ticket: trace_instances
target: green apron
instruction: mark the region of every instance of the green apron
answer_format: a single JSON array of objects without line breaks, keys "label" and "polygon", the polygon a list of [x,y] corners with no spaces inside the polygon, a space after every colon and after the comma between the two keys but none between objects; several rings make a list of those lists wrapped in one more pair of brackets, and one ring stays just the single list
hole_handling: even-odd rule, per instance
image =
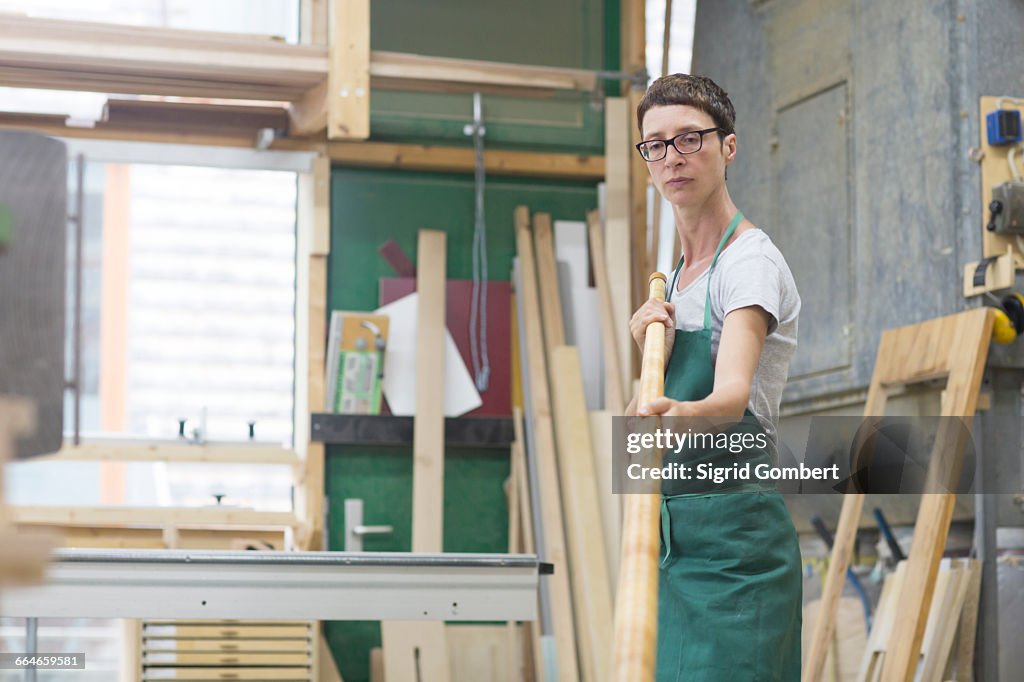
[{"label": "green apron", "polygon": [[[801,558],[795,529],[780,494],[771,485],[752,481],[727,481],[710,489],[707,482],[683,484],[666,481],[662,489],[662,559],[660,569],[656,682],[798,682],[800,678],[800,647],[802,604]],[[665,377],[665,395],[677,401],[693,401],[708,397],[714,386],[711,344],[710,279],[718,257],[743,217],[737,213],[719,244],[709,270],[703,329],[687,332],[677,329]],[[723,466],[731,465],[737,458],[719,451],[699,452],[692,450],[681,453],[681,463],[708,462]],[[772,461],[768,451],[747,449],[741,457],[752,464]],[[745,421],[732,430],[760,429],[748,409]],[[676,268],[669,294],[674,293],[680,267]]]}]

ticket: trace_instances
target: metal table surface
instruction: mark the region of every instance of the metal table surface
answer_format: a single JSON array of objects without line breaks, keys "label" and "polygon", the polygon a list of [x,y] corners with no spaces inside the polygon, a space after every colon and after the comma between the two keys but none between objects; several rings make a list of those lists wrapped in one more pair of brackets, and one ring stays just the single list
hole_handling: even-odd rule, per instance
[{"label": "metal table surface", "polygon": [[286,552],[82,549],[56,549],[42,584],[9,588],[0,593],[0,615],[14,617],[65,617],[181,619],[362,620],[448,620],[471,621],[535,620],[540,574],[550,568],[533,555],[334,552]]}]

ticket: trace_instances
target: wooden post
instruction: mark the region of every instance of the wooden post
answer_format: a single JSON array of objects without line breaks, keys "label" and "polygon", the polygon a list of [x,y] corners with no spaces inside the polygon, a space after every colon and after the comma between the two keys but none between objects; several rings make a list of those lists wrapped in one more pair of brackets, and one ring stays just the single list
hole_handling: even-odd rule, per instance
[{"label": "wooden post", "polygon": [[[616,601],[613,682],[653,682],[656,656],[658,595],[659,508],[660,496],[658,492],[626,494],[619,584]],[[663,323],[651,323],[646,330],[638,405],[645,404],[664,394],[665,330]],[[650,279],[650,296],[658,300],[665,299],[666,276],[655,272]]]},{"label": "wooden post", "polygon": [[609,293],[611,297],[622,387],[631,387],[633,382],[634,344],[627,323],[634,312],[632,291],[634,286],[631,257],[630,216],[630,174],[629,121],[628,100],[621,98],[607,98],[606,103],[606,188],[605,251]]},{"label": "wooden post", "polygon": [[370,132],[370,0],[330,0],[329,71],[327,81],[327,123],[328,139],[369,139]]},{"label": "wooden post", "polygon": [[[443,400],[438,399],[439,386],[443,392],[445,370],[444,363],[446,284],[446,233],[438,231],[420,230],[417,257],[417,295],[416,409],[414,419],[412,514],[412,552],[443,553],[444,427]],[[451,675],[444,621],[384,621],[382,625],[384,669],[387,682],[448,681]]]},{"label": "wooden post", "polygon": [[302,463],[296,483],[296,512],[301,521],[300,535],[296,543],[301,550],[321,549],[324,506],[324,443],[311,441],[309,431],[310,413],[324,410],[324,399],[327,309],[327,262],[330,249],[330,161],[323,156],[314,160],[311,172],[300,175],[298,191],[297,275],[295,434],[294,441]]}]

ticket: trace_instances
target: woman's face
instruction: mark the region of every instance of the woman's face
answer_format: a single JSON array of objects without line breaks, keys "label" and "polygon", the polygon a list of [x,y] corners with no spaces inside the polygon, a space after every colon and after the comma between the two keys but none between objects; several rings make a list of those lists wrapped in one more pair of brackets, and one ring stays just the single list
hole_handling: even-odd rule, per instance
[{"label": "woman's face", "polygon": [[[721,143],[717,131],[703,133],[700,150],[693,153],[682,154],[672,145],[666,145],[666,155],[663,159],[646,163],[655,187],[674,206],[701,205],[709,195],[724,184],[725,169],[732,161],[736,153],[736,138],[734,134],[727,135]],[[709,114],[687,105],[654,106],[646,112],[643,122],[643,141],[670,139],[687,132],[704,130],[715,127],[714,121]],[[682,137],[675,143],[680,147],[684,147]]]}]

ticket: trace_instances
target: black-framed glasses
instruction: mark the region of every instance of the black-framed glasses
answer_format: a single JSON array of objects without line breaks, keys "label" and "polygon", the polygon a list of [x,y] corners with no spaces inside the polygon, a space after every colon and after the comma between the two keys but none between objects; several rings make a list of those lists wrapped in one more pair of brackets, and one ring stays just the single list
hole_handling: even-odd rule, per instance
[{"label": "black-framed glasses", "polygon": [[670,144],[681,154],[692,154],[698,152],[702,148],[703,136],[710,132],[719,131],[718,126],[706,129],[684,132],[670,139],[656,140],[648,140],[635,145],[643,159],[648,162],[663,160],[667,155],[667,151]]}]

